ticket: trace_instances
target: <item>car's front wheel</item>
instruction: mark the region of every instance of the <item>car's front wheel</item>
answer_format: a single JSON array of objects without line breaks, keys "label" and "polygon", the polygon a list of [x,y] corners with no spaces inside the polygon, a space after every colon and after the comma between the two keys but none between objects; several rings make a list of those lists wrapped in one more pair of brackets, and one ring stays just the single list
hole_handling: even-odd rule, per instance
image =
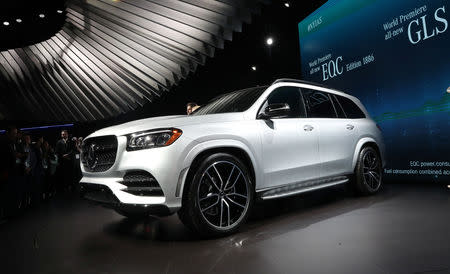
[{"label": "car's front wheel", "polygon": [[360,194],[367,195],[373,194],[377,192],[381,187],[382,183],[382,164],[381,159],[377,151],[372,147],[368,146],[363,148],[359,154],[357,164],[355,170],[355,182],[356,188]]},{"label": "car's front wheel", "polygon": [[220,236],[229,234],[235,232],[246,220],[250,212],[253,203],[254,195],[254,189],[252,180],[247,167],[236,157],[230,154],[224,153],[217,153],[204,158],[196,170],[192,180],[185,190],[185,194],[182,207],[178,213],[181,220],[190,228],[204,236]]}]

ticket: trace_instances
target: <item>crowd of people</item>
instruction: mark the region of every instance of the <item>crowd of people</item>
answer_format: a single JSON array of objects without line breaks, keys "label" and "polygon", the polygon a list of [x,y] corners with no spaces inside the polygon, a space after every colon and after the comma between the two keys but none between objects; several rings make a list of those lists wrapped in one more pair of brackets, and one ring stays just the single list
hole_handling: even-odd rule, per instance
[{"label": "crowd of people", "polygon": [[57,193],[61,192],[72,191],[81,177],[81,172],[79,164],[82,138],[73,137],[70,140],[68,130],[61,130],[61,139],[53,146],[41,136],[33,136],[26,132],[21,132],[15,126],[10,126],[3,135],[0,135],[0,220],[6,218],[16,216],[28,208],[37,206],[44,201],[48,200]]},{"label": "crowd of people", "polygon": [[[40,136],[34,136],[27,132],[22,132],[13,126],[9,126],[4,134],[0,135],[0,221],[6,218],[16,216],[23,212],[28,208],[37,206],[44,201],[48,200],[57,193],[62,192],[70,191],[76,187],[78,182],[81,178],[80,161],[81,146],[83,139],[82,137],[75,137],[69,138],[69,133],[66,129],[61,131],[61,138],[52,146],[49,141]],[[197,103],[191,102],[186,105],[187,114],[190,115],[200,107]]]}]

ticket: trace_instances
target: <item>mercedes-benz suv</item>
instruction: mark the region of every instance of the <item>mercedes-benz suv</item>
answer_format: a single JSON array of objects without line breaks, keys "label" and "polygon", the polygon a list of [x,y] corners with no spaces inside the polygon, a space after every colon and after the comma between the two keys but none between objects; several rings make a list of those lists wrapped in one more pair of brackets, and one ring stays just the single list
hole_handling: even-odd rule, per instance
[{"label": "mercedes-benz suv", "polygon": [[384,161],[384,147],[381,131],[358,99],[343,92],[299,80],[281,79],[268,86],[254,87],[225,94],[204,105],[189,116],[167,116],[139,120],[98,130],[87,137],[82,146],[81,165],[83,176],[80,182],[83,196],[113,209],[125,216],[168,215],[177,212],[182,222],[193,230],[205,235],[218,235],[235,232],[248,216],[256,199],[270,200],[351,182],[361,194],[373,194],[380,189],[382,182],[382,169]]}]

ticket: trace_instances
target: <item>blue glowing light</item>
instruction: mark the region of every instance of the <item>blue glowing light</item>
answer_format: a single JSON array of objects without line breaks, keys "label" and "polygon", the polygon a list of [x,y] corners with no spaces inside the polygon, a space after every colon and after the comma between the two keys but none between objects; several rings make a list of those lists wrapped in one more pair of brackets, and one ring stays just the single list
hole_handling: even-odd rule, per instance
[{"label": "blue glowing light", "polygon": [[[44,126],[33,127],[25,128],[20,128],[21,132],[22,131],[38,130],[43,129],[55,128],[66,127],[71,127],[75,125],[71,123],[69,124],[54,125]],[[1,135],[2,134],[6,132],[6,130],[0,130]]]},{"label": "blue glowing light", "polygon": [[26,128],[20,128],[21,131],[23,131],[37,130],[44,129],[54,128],[67,127],[71,127],[75,124],[60,124],[62,125],[58,125],[42,126]]}]

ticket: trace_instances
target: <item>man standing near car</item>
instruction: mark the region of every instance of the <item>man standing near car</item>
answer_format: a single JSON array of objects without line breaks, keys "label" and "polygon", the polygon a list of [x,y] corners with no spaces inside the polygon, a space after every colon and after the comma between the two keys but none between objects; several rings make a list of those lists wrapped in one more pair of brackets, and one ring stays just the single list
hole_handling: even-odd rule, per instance
[{"label": "man standing near car", "polygon": [[58,169],[57,171],[60,182],[60,187],[65,188],[69,187],[72,180],[73,166],[74,147],[73,143],[69,139],[69,135],[67,130],[61,130],[61,138],[56,144],[56,154],[58,158]]},{"label": "man standing near car", "polygon": [[197,103],[193,102],[189,102],[186,106],[187,115],[191,115],[192,113],[200,107]]}]

